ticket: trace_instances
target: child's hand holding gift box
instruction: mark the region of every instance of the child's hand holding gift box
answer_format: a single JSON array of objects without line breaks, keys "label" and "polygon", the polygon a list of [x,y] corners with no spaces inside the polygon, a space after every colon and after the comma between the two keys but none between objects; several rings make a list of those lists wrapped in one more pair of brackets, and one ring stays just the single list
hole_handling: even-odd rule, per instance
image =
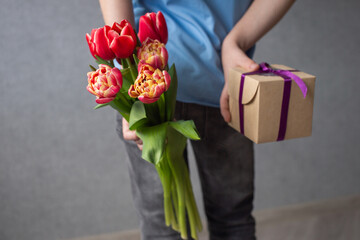
[{"label": "child's hand holding gift box", "polygon": [[240,68],[231,69],[229,77],[229,101],[231,116],[231,121],[229,124],[235,129],[256,143],[261,143],[310,136],[312,131],[312,120],[315,80],[315,76],[299,71],[283,65],[270,65],[262,63],[258,71],[247,73]]}]

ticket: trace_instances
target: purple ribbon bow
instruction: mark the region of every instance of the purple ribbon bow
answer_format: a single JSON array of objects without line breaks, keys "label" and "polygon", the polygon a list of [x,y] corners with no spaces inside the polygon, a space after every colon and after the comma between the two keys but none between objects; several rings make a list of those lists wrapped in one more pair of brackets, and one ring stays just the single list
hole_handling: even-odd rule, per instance
[{"label": "purple ribbon bow", "polygon": [[287,125],[287,121],[289,102],[291,90],[291,80],[294,80],[299,87],[303,94],[305,99],[307,92],[307,88],[305,84],[301,78],[291,72],[298,71],[296,70],[288,70],[272,69],[268,63],[264,62],[260,64],[260,69],[256,71],[242,74],[241,78],[239,94],[239,102],[240,132],[244,135],[244,110],[242,102],[244,82],[246,75],[267,74],[272,74],[280,76],[284,79],[284,86],[282,103],[280,121],[279,131],[277,141],[281,141],[284,140]]}]

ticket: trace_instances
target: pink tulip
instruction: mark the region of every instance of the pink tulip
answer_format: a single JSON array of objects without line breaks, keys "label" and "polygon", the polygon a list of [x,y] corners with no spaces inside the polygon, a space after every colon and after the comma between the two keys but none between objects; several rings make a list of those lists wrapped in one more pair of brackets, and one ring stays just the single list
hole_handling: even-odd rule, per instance
[{"label": "pink tulip", "polygon": [[160,11],[156,13],[152,12],[153,13],[146,13],[146,14],[140,17],[139,24],[139,33],[138,33],[140,41],[143,42],[148,38],[155,40],[156,39],[165,44],[167,43],[168,39],[168,34],[166,22],[164,17],[162,13]]},{"label": "pink tulip", "polygon": [[87,34],[86,33],[86,37],[89,47],[91,53],[94,58],[98,56],[105,60],[113,60],[115,57],[120,58],[126,58],[133,54],[136,44],[136,36],[132,27],[127,20],[123,20],[120,24],[115,22],[112,27],[105,25],[104,27],[92,30],[91,35]]},{"label": "pink tulip", "polygon": [[169,75],[166,71],[162,71],[159,69],[155,69],[151,66],[147,64],[143,64],[139,72],[138,76],[133,85],[129,89],[128,93],[130,97],[134,98],[138,98],[141,102],[149,104],[157,101],[160,97],[163,92],[167,91],[170,85],[171,80]]},{"label": "pink tulip", "polygon": [[123,83],[122,76],[120,70],[116,68],[112,68],[104,64],[100,64],[98,69],[96,71],[88,72],[87,77],[88,75],[88,83],[87,90],[91,93],[97,97],[96,101],[98,104],[102,104],[107,103],[115,99],[116,95],[121,88]]},{"label": "pink tulip", "polygon": [[151,65],[156,69],[157,68],[163,70],[167,64],[168,58],[168,53],[166,49],[164,44],[157,40],[153,40],[149,38],[148,38],[138,50],[137,55],[137,56],[141,62],[144,62]]}]

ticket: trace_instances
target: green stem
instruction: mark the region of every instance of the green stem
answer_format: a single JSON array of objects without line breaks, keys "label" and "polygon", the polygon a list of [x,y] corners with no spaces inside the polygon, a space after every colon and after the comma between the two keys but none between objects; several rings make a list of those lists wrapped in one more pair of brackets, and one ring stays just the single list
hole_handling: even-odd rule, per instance
[{"label": "green stem", "polygon": [[[186,210],[189,220],[190,227],[191,237],[198,240],[197,231],[202,231],[202,225],[201,221],[196,204],[192,189],[188,171],[185,161],[181,158],[176,159],[171,159],[172,170],[175,177],[177,192],[180,197],[178,202],[179,206],[178,210],[178,214],[181,236],[187,238],[186,220],[184,215]],[[184,225],[180,224],[186,224]]]},{"label": "green stem", "polygon": [[[186,138],[171,127],[167,129],[167,141],[165,152],[168,165],[163,166],[169,166],[170,170],[166,170],[167,172],[171,172],[172,181],[170,191],[173,204],[173,214],[175,211],[178,226],[177,231],[179,231],[182,239],[187,239],[188,236],[187,221],[186,215],[188,217],[190,228],[190,234],[194,239],[198,239],[197,231],[202,229],[201,221],[198,212],[192,189],[187,166],[183,157],[183,152],[186,145]],[[176,229],[174,224],[172,224],[174,229]]]},{"label": "green stem", "polygon": [[188,191],[186,191],[185,198],[187,211],[189,220],[191,235],[192,238],[197,239],[198,239],[197,233],[196,228],[197,230],[197,226],[196,219],[193,207],[191,203],[190,197],[188,193]]},{"label": "green stem", "polygon": [[122,70],[123,69],[125,69],[129,67],[128,65],[127,67],[127,63],[126,60],[122,58],[121,61]]},{"label": "green stem", "polygon": [[185,198],[184,187],[182,183],[181,185],[181,180],[179,179],[177,179],[178,184],[177,189],[179,197],[179,203],[178,201],[179,207],[179,212],[178,219],[181,237],[184,239],[187,239],[187,235],[186,218],[186,213]]},{"label": "green stem", "polygon": [[[137,42],[136,46],[139,47],[141,46],[141,43],[139,38],[137,34],[135,34],[136,38],[137,38]],[[133,27],[134,31],[135,33],[136,31]]]},{"label": "green stem", "polygon": [[174,177],[178,199],[178,215],[177,215],[180,233],[183,239],[187,239],[186,217],[185,210],[186,212],[185,201],[185,192],[184,183],[182,182],[183,178],[182,174],[180,173],[184,170],[180,168],[182,166],[178,164],[179,160],[181,161],[181,159],[171,159],[169,157],[169,163],[171,170],[172,173]]},{"label": "green stem", "polygon": [[109,61],[109,65],[112,69],[113,68],[115,67],[113,59]]},{"label": "green stem", "polygon": [[165,120],[166,113],[165,106],[165,98],[164,94],[162,94],[157,102],[157,103],[159,110],[160,120],[161,122],[165,122],[166,118]]},{"label": "green stem", "polygon": [[165,176],[166,173],[164,171],[161,166],[161,162],[160,164],[156,165],[155,166],[161,181],[163,187],[164,207],[165,222],[166,226],[170,226],[171,220],[171,214],[170,212],[171,208],[170,190],[169,192],[168,182]]},{"label": "green stem", "polygon": [[126,62],[130,69],[131,77],[132,75],[133,82],[136,80],[137,76],[137,69],[135,69],[135,67],[131,62],[130,58],[126,58]]},{"label": "green stem", "polygon": [[174,207],[176,219],[178,216],[178,197],[177,195],[176,184],[174,180],[172,183],[172,199],[174,204],[173,208]]},{"label": "green stem", "polygon": [[[172,199],[172,186],[174,181],[168,161],[166,151],[164,154],[165,157],[164,157],[162,162],[163,168],[165,175],[164,179],[166,182],[164,187],[166,188],[167,195],[163,195],[167,203],[166,209],[169,219],[168,227],[171,223],[173,229],[178,231],[179,228],[175,217]],[[167,149],[164,150],[167,151]]]},{"label": "green stem", "polygon": [[191,184],[188,170],[186,169],[185,175],[186,187],[185,185],[186,190],[187,202],[187,206],[191,209],[187,212],[193,213],[188,215],[193,215],[194,223],[195,224],[191,224],[191,231],[196,227],[200,233],[201,230],[202,232],[202,224],[197,207]]},{"label": "green stem", "polygon": [[172,206],[171,204],[172,209],[171,213],[172,223],[171,222],[172,227],[174,230],[179,232],[180,231],[176,216],[174,210],[174,202],[172,202]]},{"label": "green stem", "polygon": [[176,216],[178,215],[177,208],[178,210],[178,201],[176,193],[176,187],[174,187],[176,184],[174,180],[171,169],[169,165],[168,157],[167,157],[165,158],[164,159],[164,170],[168,175],[168,181],[167,185],[169,193],[170,193],[169,198],[169,203],[168,208],[169,216],[172,227],[175,231],[179,231],[179,227]]}]

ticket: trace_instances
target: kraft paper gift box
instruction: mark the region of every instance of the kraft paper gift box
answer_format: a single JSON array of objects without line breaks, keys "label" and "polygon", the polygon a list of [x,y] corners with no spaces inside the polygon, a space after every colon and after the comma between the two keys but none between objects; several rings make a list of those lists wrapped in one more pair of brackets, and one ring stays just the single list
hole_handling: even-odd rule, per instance
[{"label": "kraft paper gift box", "polygon": [[231,69],[228,82],[229,100],[229,104],[231,116],[231,121],[229,125],[246,136],[255,143],[260,143],[278,141],[295,138],[311,136],[315,80],[315,76],[305,73],[283,65],[279,65],[275,64],[270,66],[262,62],[260,70],[250,73],[246,73],[242,68],[235,68]]}]

